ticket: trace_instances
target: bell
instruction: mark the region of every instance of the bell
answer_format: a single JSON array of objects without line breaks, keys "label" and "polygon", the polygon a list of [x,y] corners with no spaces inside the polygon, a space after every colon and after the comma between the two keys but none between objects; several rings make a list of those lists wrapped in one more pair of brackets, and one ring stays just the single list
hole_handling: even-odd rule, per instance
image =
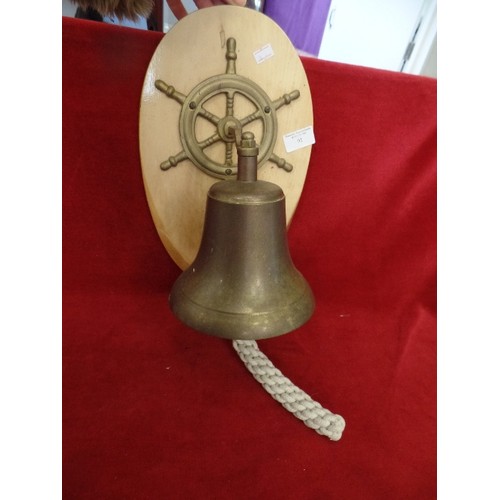
[{"label": "bell", "polygon": [[169,299],[171,310],[184,323],[198,331],[225,338],[249,340],[269,338],[287,333],[299,327],[309,319],[314,309],[314,298],[308,283],[295,267],[290,256],[286,235],[285,198],[283,191],[275,184],[257,179],[257,158],[258,150],[252,132],[244,132],[238,147],[238,172],[236,181],[220,181],[213,185],[208,192],[204,227],[200,248],[192,265],[185,270],[174,284]]}]

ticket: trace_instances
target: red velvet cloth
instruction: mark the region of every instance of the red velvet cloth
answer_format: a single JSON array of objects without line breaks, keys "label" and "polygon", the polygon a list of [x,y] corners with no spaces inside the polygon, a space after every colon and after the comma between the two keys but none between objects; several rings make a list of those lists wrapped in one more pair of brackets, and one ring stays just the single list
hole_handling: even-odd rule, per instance
[{"label": "red velvet cloth", "polygon": [[304,58],[313,98],[316,136],[303,195],[288,234],[293,261],[309,281],[317,300],[316,312],[307,324],[291,334],[258,343],[278,368],[324,406],[344,416],[348,425],[340,442],[332,442],[302,424],[265,393],[239,360],[229,341],[203,335],[184,326],[169,312],[167,294],[179,271],[162,246],[151,219],[143,187],[138,146],[138,116],[143,77],[161,34],[63,18],[63,490],[65,499],[409,499],[422,500],[436,497],[436,80]]}]

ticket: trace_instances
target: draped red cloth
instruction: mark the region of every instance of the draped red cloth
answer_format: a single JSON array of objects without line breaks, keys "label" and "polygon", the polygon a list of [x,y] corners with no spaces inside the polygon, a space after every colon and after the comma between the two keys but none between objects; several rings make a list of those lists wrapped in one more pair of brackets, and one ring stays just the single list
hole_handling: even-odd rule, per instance
[{"label": "draped red cloth", "polygon": [[63,17],[63,492],[66,499],[409,499],[422,500],[436,497],[436,83],[433,79],[303,58],[313,98],[316,138],[304,191],[288,235],[293,260],[313,288],[317,304],[312,320],[295,332],[258,343],[265,354],[293,381],[324,406],[346,418],[347,426],[341,441],[332,442],[308,428],[281,407],[253,380],[228,341],[194,332],[173,317],[167,303],[168,292],[180,272],[162,246],[151,219],[143,187],[138,146],[138,115],[143,79],[161,34]]}]

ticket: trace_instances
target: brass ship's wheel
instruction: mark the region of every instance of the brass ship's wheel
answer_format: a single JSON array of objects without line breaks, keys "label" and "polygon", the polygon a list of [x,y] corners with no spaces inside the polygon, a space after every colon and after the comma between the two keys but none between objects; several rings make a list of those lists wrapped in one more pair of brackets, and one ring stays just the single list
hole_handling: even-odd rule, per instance
[{"label": "brass ship's wheel", "polygon": [[[157,80],[154,86],[168,97],[177,101],[182,105],[179,122],[179,132],[183,147],[182,151],[162,162],[160,166],[162,170],[167,170],[187,158],[204,172],[218,178],[224,178],[236,175],[235,152],[234,145],[245,126],[257,120],[261,121],[263,130],[260,143],[259,167],[269,160],[290,173],[293,169],[292,165],[276,155],[273,151],[277,134],[277,110],[284,105],[289,104],[300,96],[300,92],[295,90],[272,101],[261,87],[249,79],[236,73],[236,39],[228,38],[226,56],[227,64],[225,74],[214,76],[201,82],[186,96],[162,80]],[[234,107],[236,93],[242,96],[254,106],[256,110],[240,119],[236,117]],[[220,117],[207,110],[205,104],[220,94],[225,95],[225,115]],[[225,143],[225,158],[222,164],[205,153],[205,149],[221,140]],[[197,119],[204,119],[213,124],[216,129],[213,134],[203,139],[198,139],[196,131],[196,123]]]},{"label": "brass ship's wheel", "polygon": [[[276,183],[283,189],[286,199],[287,224],[291,221],[305,181],[311,149],[311,145],[292,151],[287,149],[284,139],[286,135],[313,125],[312,102],[306,75],[299,56],[284,32],[267,16],[251,9],[225,5],[198,10],[179,21],[162,39],[155,50],[146,73],[141,98],[139,129],[141,163],[144,185],[150,210],[157,230],[166,249],[175,262],[184,269],[194,260],[201,239],[207,191],[219,178],[232,182],[237,173],[236,145],[242,133],[248,131],[254,134],[259,147],[258,166],[258,179]],[[265,47],[265,57],[261,57]]]}]

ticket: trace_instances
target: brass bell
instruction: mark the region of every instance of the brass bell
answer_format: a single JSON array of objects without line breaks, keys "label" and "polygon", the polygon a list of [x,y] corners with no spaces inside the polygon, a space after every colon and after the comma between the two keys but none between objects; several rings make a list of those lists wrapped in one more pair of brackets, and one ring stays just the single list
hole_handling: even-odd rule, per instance
[{"label": "brass bell", "polygon": [[244,132],[238,145],[238,169],[237,180],[216,182],[210,189],[207,196],[206,213],[201,245],[194,261],[181,275],[172,288],[169,300],[172,311],[182,322],[199,331],[224,338],[245,340],[269,338],[287,333],[299,327],[309,319],[314,309],[314,298],[308,283],[295,267],[290,256],[286,235],[285,197],[281,188],[275,184],[257,179],[257,160],[258,150],[252,132]]}]

